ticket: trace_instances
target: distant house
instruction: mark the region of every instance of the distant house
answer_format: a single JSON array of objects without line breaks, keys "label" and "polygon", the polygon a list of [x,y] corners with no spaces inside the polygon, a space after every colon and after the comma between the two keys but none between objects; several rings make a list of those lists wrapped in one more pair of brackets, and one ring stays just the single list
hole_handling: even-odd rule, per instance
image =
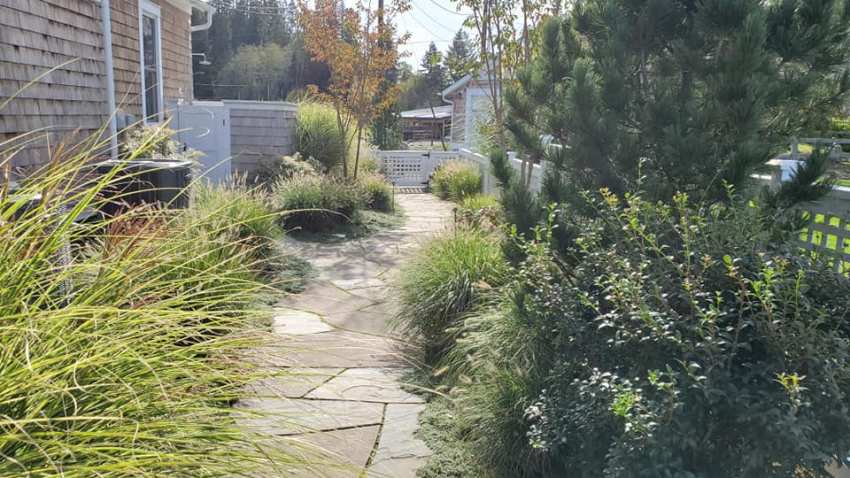
[{"label": "distant house", "polygon": [[[71,134],[87,136],[106,126],[104,136],[111,137],[124,125],[136,121],[156,123],[167,119],[170,105],[189,101],[193,98],[191,31],[208,29],[214,10],[201,0],[0,0],[0,105],[7,103],[0,111],[0,142],[29,132],[44,131],[35,142],[14,157],[12,167],[20,168],[34,167],[46,161],[46,144],[69,139]],[[206,20],[201,25],[191,26],[193,10]]]},{"label": "distant house", "polygon": [[488,79],[485,73],[474,75],[468,74],[442,91],[441,95],[446,102],[451,103],[451,123],[450,142],[453,148],[474,148],[480,144],[480,126],[490,120],[491,112]]},{"label": "distant house", "polygon": [[447,137],[451,127],[452,111],[452,105],[445,105],[432,108],[425,108],[405,111],[401,112],[402,133],[404,141],[428,141],[441,140]]}]

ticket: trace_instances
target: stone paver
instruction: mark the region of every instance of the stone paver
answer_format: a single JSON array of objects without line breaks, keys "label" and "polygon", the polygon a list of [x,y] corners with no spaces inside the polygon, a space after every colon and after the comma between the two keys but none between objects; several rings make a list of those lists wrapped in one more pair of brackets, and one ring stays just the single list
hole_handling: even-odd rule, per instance
[{"label": "stone paver", "polygon": [[286,308],[277,308],[274,312],[272,325],[272,329],[275,333],[289,335],[307,335],[335,330],[331,326],[323,321],[319,315],[309,312]]},{"label": "stone paver", "polygon": [[272,398],[251,398],[239,401],[238,408],[262,411],[263,414],[238,416],[238,420],[242,426],[253,431],[278,435],[287,435],[319,431],[325,431],[381,424],[383,420],[384,406],[378,403],[336,400],[315,400]]},{"label": "stone paver", "polygon": [[287,368],[281,376],[258,381],[251,386],[251,390],[257,397],[266,398],[301,398],[311,391],[340,373],[346,369],[338,368]]},{"label": "stone paver", "polygon": [[322,475],[317,475],[311,472],[304,472],[292,476],[314,477],[319,476],[330,478],[358,478],[368,463],[380,430],[380,425],[306,434],[303,436],[303,441],[321,450],[323,460],[331,465],[321,470]]},{"label": "stone paver", "polygon": [[370,476],[383,476],[397,478],[415,477],[415,470],[431,453],[425,444],[413,435],[418,426],[418,416],[424,408],[425,404],[388,404],[385,413],[383,432],[380,437],[379,444],[371,463]]},{"label": "stone paver", "polygon": [[396,369],[374,369],[365,368],[346,370],[307,394],[305,398],[309,398],[333,400],[350,400],[362,402],[391,403],[420,403],[424,402],[419,396],[403,390],[400,384],[400,371]]},{"label": "stone paver", "polygon": [[403,227],[374,234],[363,239],[330,243],[308,243],[287,239],[289,247],[311,263],[316,274],[303,292],[288,297],[275,308],[273,329],[281,338],[280,344],[257,350],[254,358],[265,367],[285,368],[290,374],[256,384],[253,389],[258,395],[237,404],[243,411],[260,410],[263,414],[239,416],[238,420],[244,426],[323,449],[319,462],[335,464],[297,476],[363,477],[412,478],[431,452],[415,434],[418,427],[418,416],[424,406],[420,397],[403,389],[401,385],[404,368],[408,366],[403,346],[392,333],[390,323],[397,308],[394,282],[401,267],[425,240],[451,224],[453,206],[431,195],[397,195],[397,204],[405,211],[406,221]]}]

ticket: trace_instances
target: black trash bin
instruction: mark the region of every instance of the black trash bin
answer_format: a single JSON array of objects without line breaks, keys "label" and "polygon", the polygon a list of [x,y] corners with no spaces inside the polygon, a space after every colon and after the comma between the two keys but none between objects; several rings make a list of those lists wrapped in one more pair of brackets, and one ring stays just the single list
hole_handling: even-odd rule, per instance
[{"label": "black trash bin", "polygon": [[117,168],[121,168],[116,174],[117,179],[107,190],[108,200],[103,212],[108,215],[112,215],[121,209],[148,204],[154,204],[170,208],[185,208],[189,206],[188,187],[192,178],[191,170],[193,163],[189,161],[154,161],[146,160],[118,161],[110,160],[98,164],[97,171],[101,174],[106,174]]}]

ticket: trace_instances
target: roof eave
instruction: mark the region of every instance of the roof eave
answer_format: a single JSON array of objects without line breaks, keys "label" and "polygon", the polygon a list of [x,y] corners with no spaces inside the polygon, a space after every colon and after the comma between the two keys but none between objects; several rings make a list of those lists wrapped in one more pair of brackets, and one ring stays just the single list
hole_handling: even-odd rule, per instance
[{"label": "roof eave", "polygon": [[442,91],[441,95],[445,101],[446,96],[450,95],[462,88],[472,80],[472,75],[468,74],[463,77]]}]

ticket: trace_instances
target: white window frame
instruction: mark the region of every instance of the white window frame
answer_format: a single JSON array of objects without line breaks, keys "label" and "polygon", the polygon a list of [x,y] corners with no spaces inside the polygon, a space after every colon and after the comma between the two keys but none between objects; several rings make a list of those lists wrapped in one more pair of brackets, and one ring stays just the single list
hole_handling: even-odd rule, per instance
[{"label": "white window frame", "polygon": [[[163,77],[162,64],[163,66],[162,49],[161,11],[159,6],[148,0],[139,0],[139,35],[140,78],[141,90],[140,95],[142,116],[145,124],[157,123],[164,121],[164,108]],[[155,92],[157,96],[159,111],[156,118],[150,117],[146,109],[145,91],[146,91],[144,68],[144,54],[143,21],[144,15],[155,18],[156,38],[156,55],[157,63],[156,67],[157,81],[157,91]]]}]

